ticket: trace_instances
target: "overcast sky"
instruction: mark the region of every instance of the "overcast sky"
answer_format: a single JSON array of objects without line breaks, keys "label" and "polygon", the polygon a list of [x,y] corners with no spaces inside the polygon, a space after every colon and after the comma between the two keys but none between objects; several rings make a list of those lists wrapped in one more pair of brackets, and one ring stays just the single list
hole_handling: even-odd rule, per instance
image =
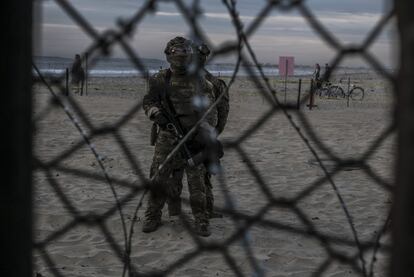
[{"label": "overcast sky", "polygon": [[[251,44],[261,62],[277,63],[278,57],[284,55],[295,56],[297,64],[309,64],[329,62],[334,56],[334,51],[324,43],[297,12],[282,12],[275,9],[251,38]],[[319,19],[335,36],[341,43],[360,43],[390,7],[390,1],[384,0],[307,0],[306,4]],[[39,27],[40,31],[35,48],[35,55],[73,57],[75,53],[81,53],[92,41],[53,0],[45,0],[40,3]],[[156,14],[147,14],[136,30],[130,42],[140,57],[164,59],[163,50],[167,41],[178,35],[189,37],[190,30],[174,3],[159,2]],[[145,0],[71,0],[70,2],[95,28],[99,32],[116,28],[115,21],[120,18],[127,18],[133,15],[143,4]],[[215,45],[235,39],[236,35],[227,11],[220,0],[200,0],[201,6],[204,14],[200,19],[200,24],[210,40]],[[377,40],[370,50],[378,59],[387,65],[392,65],[396,41],[395,32],[392,27],[393,22]],[[246,27],[263,8],[267,1],[263,0],[238,0],[237,5],[241,19]],[[343,64],[361,66],[367,65],[359,60],[350,59]],[[113,57],[124,57],[123,52],[118,48],[114,48]],[[225,61],[230,61],[233,57],[228,57]],[[187,0],[188,5],[194,1]]]}]

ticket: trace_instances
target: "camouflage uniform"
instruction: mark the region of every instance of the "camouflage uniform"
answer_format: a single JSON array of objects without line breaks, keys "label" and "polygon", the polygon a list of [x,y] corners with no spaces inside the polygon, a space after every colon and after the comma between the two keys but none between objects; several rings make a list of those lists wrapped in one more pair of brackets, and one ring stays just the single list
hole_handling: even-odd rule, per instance
[{"label": "camouflage uniform", "polygon": [[[190,196],[190,203],[196,224],[196,232],[197,230],[197,225],[208,226],[208,219],[206,215],[206,195],[204,177],[206,174],[206,167],[202,164],[192,167],[188,166],[185,158],[181,150],[156,174],[159,167],[178,143],[176,135],[162,127],[155,143],[155,150],[153,160],[151,167],[151,177],[155,176],[150,192],[147,209],[145,213],[147,222],[159,224],[161,216],[161,211],[167,199],[168,195],[173,195],[176,188],[177,176],[184,169],[187,175],[188,184]],[[152,120],[157,115],[166,111],[165,103],[161,96],[164,93],[168,93],[169,100],[175,111],[177,117],[185,131],[189,131],[195,124],[199,120],[199,116],[193,105],[193,100],[195,96],[203,96],[208,97],[212,102],[214,99],[214,89],[213,84],[204,78],[196,79],[187,77],[185,73],[174,69],[161,70],[150,79],[149,84],[149,92],[144,96],[143,103],[143,107],[147,116]],[[217,109],[213,109],[205,120],[212,126],[217,126]],[[187,144],[190,145],[191,150],[197,151],[196,147],[191,137]],[[149,226],[144,224],[143,232],[148,232],[153,231],[157,228],[145,228]],[[203,235],[209,235],[205,231]],[[200,87],[198,92],[196,87]]]},{"label": "camouflage uniform", "polygon": [[[215,127],[218,135],[222,133],[227,122],[229,111],[229,95],[227,91],[227,87],[224,81],[220,79],[215,77],[207,71],[206,79],[213,83],[215,90],[214,89],[215,95],[216,100],[223,91],[224,95],[220,101],[217,106],[217,123]],[[208,172],[205,177],[206,191],[206,201],[208,216],[213,218],[214,214],[213,210],[214,204],[214,199],[212,189],[212,184],[210,178],[211,177]]]},{"label": "camouflage uniform", "polygon": [[[222,133],[227,122],[229,111],[229,96],[226,83],[222,80],[214,76],[205,69],[203,69],[204,77],[213,84],[214,90],[214,98],[212,104],[223,92],[224,94],[220,102],[216,105],[217,113],[216,124],[214,126],[218,135]],[[175,188],[168,198],[168,207],[170,216],[181,214],[181,200],[180,196],[182,191],[182,183],[183,171],[179,172],[176,172],[175,177],[175,183],[174,181]],[[220,215],[213,212],[214,202],[214,198],[212,190],[211,176],[207,171],[204,178],[206,189],[206,202],[207,218],[215,217]],[[199,51],[200,61],[203,66],[206,58],[210,52],[206,45],[203,44],[198,47],[193,45],[194,48],[202,48],[197,51]]]},{"label": "camouflage uniform", "polygon": [[223,97],[216,107],[217,107],[217,123],[215,127],[218,134],[222,133],[227,122],[229,111],[229,95],[227,91],[227,87],[226,83],[222,80],[216,77],[211,74],[206,70],[206,73],[205,78],[212,83],[215,89],[214,90],[214,95],[216,100],[224,91],[224,95]]}]

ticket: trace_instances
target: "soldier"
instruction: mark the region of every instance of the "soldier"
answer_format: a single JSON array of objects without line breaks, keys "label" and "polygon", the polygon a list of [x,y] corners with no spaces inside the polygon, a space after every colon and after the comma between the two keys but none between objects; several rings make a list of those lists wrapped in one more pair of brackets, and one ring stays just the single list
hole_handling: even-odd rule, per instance
[{"label": "soldier", "polygon": [[[209,236],[211,233],[209,229],[209,220],[206,213],[206,196],[204,180],[206,173],[206,168],[204,164],[189,165],[186,153],[192,155],[199,152],[203,146],[205,134],[212,134],[209,126],[217,126],[217,110],[213,109],[207,117],[207,122],[203,123],[196,133],[184,145],[185,151],[180,151],[160,170],[160,166],[178,143],[177,132],[178,127],[186,133],[198,122],[200,112],[194,104],[194,99],[200,98],[214,100],[213,85],[203,77],[195,78],[189,76],[187,68],[191,62],[192,56],[191,42],[183,37],[177,37],[168,42],[164,52],[170,65],[169,69],[161,70],[149,80],[149,89],[143,100],[143,107],[148,118],[159,126],[159,132],[155,144],[155,150],[150,175],[153,179],[150,190],[143,228],[143,232],[154,232],[161,223],[162,209],[168,197],[176,187],[177,174],[184,168],[186,172],[190,196],[190,203],[195,222],[195,231],[202,236]],[[171,124],[174,119],[177,124]]]},{"label": "soldier", "polygon": [[[223,93],[225,94],[217,106],[217,124],[214,126],[218,135],[222,133],[227,122],[229,111],[229,96],[226,83],[221,79],[214,76],[204,67],[207,59],[210,53],[210,49],[203,43],[199,45],[193,44],[193,48],[196,52],[195,56],[198,57],[199,65],[205,78],[213,84],[214,90],[214,101]],[[181,200],[180,196],[182,191],[182,183],[183,171],[179,172],[176,172],[175,179],[175,188],[169,196],[167,201],[169,214],[171,216],[175,216],[181,214]],[[207,218],[213,218],[222,217],[222,215],[213,211],[214,203],[214,197],[212,191],[211,174],[207,171],[204,180],[206,187],[206,200]]]}]

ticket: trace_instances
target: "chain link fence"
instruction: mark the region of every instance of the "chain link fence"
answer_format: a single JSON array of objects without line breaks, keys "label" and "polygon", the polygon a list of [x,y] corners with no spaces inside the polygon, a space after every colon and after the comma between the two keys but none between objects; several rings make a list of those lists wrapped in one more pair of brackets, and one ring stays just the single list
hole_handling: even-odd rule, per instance
[{"label": "chain link fence", "polygon": [[[191,222],[184,213],[178,221],[192,240],[193,247],[173,261],[150,266],[136,260],[141,246],[133,243],[140,234],[136,231],[143,210],[144,200],[151,181],[148,177],[147,167],[140,158],[140,151],[147,152],[152,149],[142,147],[145,143],[133,146],[124,135],[126,126],[132,123],[142,111],[142,103],[135,104],[113,123],[109,124],[91,116],[87,108],[75,97],[66,95],[65,75],[45,76],[33,62],[35,86],[42,86],[51,95],[50,100],[33,118],[36,141],[37,130],[47,127],[58,136],[67,136],[68,145],[48,146],[58,150],[46,156],[34,155],[34,173],[37,178],[35,188],[42,194],[44,185],[54,194],[52,202],[43,203],[40,195],[35,205],[47,209],[48,205],[61,207],[65,218],[72,218],[50,230],[38,230],[43,222],[36,222],[35,229],[34,253],[37,262],[50,272],[37,274],[61,276],[71,275],[57,261],[63,258],[49,249],[55,244],[71,255],[87,256],[88,249],[72,247],[69,233],[75,229],[83,231],[87,242],[89,229],[99,233],[110,250],[108,255],[116,258],[119,265],[115,270],[106,272],[80,265],[85,272],[80,275],[131,276],[162,276],[173,275],[206,253],[219,254],[229,270],[229,275],[240,276],[270,276],[263,260],[256,254],[255,243],[250,234],[258,227],[269,232],[280,232],[287,236],[302,237],[311,243],[306,247],[316,247],[322,249],[306,273],[297,272],[298,276],[323,276],[336,264],[345,265],[350,276],[384,276],[387,269],[382,263],[388,262],[391,246],[389,237],[390,213],[388,206],[380,212],[382,226],[374,226],[373,233],[363,234],[357,230],[364,222],[355,222],[356,211],[349,207],[354,200],[345,192],[348,187],[338,184],[339,175],[353,173],[355,169],[365,177],[359,180],[371,181],[386,195],[391,195],[393,182],[378,173],[370,163],[385,141],[391,139],[396,131],[395,119],[391,116],[386,123],[387,127],[371,138],[369,146],[361,150],[358,155],[341,155],[325,142],[311,118],[312,113],[283,102],[259,62],[250,41],[272,11],[297,11],[326,44],[337,51],[330,64],[332,68],[324,77],[329,77],[346,57],[360,57],[385,79],[394,89],[396,85],[396,76],[382,65],[369,50],[384,29],[395,17],[394,9],[387,12],[360,45],[342,45],[310,10],[306,1],[263,1],[263,7],[255,19],[247,26],[242,25],[236,1],[223,0],[222,4],[229,14],[237,39],[216,46],[211,44],[199,21],[202,11],[198,0],[189,5],[184,1],[146,1],[134,15],[126,20],[119,20],[114,28],[100,33],[66,0],[54,1],[93,41],[83,52],[82,59],[89,57],[89,65],[92,69],[101,57],[111,55],[113,46],[120,47],[143,76],[149,71],[129,41],[148,14],[154,14],[160,2],[173,2],[190,28],[191,38],[208,43],[214,60],[230,55],[236,55],[237,61],[232,76],[227,79],[228,90],[231,94],[241,66],[253,63],[259,75],[249,66],[245,67],[248,73],[248,78],[262,100],[270,109],[261,115],[247,128],[236,136],[224,140],[225,152],[232,153],[231,157],[242,160],[242,164],[260,195],[261,207],[252,212],[237,202],[226,178],[231,170],[241,170],[234,166],[224,166],[224,172],[218,176],[216,187],[220,190],[222,205],[215,208],[224,215],[227,221],[215,221],[217,226],[231,222],[233,230],[229,236],[211,240],[199,238],[190,227]],[[269,125],[276,116],[285,119],[284,128],[290,129],[307,152],[311,166],[320,168],[322,174],[308,181],[307,185],[299,186],[287,197],[274,189],[274,184],[248,150],[252,143],[249,139]],[[319,227],[318,219],[303,208],[302,203],[308,199],[323,194],[328,190],[335,195],[335,208],[342,213],[343,222],[339,229],[327,230]],[[72,186],[83,186],[87,192],[88,186],[102,184],[112,193],[105,199],[99,199],[103,204],[86,212],[75,204],[81,201],[71,194]],[[109,159],[95,143],[100,139],[107,140],[107,145],[113,145],[123,158],[121,164],[131,169],[133,178],[124,178],[111,173]],[[52,125],[44,126],[47,117],[57,110],[63,111],[68,123],[76,128],[76,136],[55,129]],[[79,155],[92,155],[93,170],[76,167],[74,163]],[[245,255],[245,263],[241,263],[234,255],[234,247],[240,247],[239,251]],[[171,153],[176,153],[194,130],[196,125],[181,141]],[[286,223],[280,215],[296,218],[298,224]],[[309,102],[310,93],[305,93],[300,101],[302,106]],[[227,92],[223,92],[208,109],[212,110]],[[381,254],[381,268],[376,271],[375,262]],[[282,268],[290,264],[281,262],[278,266]],[[117,225],[116,231],[111,230],[115,221]],[[147,240],[158,238],[156,233]],[[70,176],[62,179],[59,174]],[[104,256],[101,263],[107,261]],[[190,203],[184,199],[186,206]]]}]

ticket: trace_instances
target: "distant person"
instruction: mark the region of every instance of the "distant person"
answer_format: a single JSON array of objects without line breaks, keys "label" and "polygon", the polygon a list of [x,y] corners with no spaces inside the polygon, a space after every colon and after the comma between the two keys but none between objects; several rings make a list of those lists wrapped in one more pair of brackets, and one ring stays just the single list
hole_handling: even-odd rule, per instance
[{"label": "distant person", "polygon": [[316,82],[316,87],[319,88],[321,87],[320,72],[321,68],[319,64],[320,63],[316,63],[315,65],[315,69],[313,74],[315,82]]},{"label": "distant person", "polygon": [[314,75],[314,79],[317,80],[320,78],[320,72],[321,68],[319,64],[317,62],[315,65],[315,69],[313,75]]},{"label": "distant person", "polygon": [[72,91],[75,93],[79,93],[79,89],[81,95],[83,94],[83,90],[85,77],[85,72],[82,66],[82,63],[81,58],[79,54],[75,54],[75,59],[72,65],[71,70],[71,79]]}]

